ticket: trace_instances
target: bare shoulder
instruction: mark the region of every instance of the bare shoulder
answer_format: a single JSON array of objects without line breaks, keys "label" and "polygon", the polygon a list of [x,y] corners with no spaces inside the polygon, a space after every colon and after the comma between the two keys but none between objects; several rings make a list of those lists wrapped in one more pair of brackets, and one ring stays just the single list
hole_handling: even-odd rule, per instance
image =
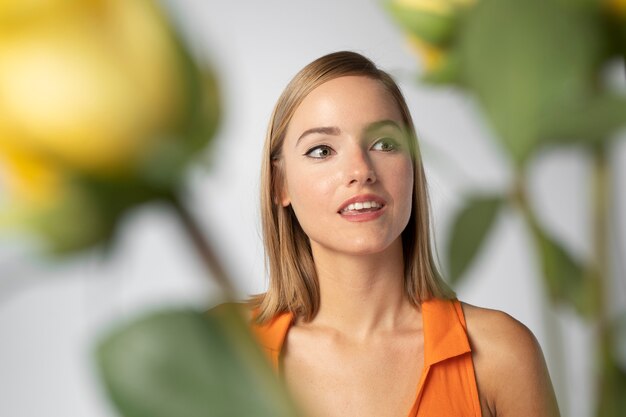
[{"label": "bare shoulder", "polygon": [[556,400],[543,354],[535,335],[523,324],[504,312],[478,307],[463,303],[463,309],[466,319],[468,336],[471,344],[475,371],[484,416],[494,416],[505,417],[533,415],[551,417],[559,415]]},{"label": "bare shoulder", "polygon": [[468,334],[477,347],[487,350],[491,353],[505,355],[513,360],[530,359],[541,353],[541,349],[533,333],[523,324],[506,313],[501,311],[478,307],[466,303],[462,303],[467,325]]}]

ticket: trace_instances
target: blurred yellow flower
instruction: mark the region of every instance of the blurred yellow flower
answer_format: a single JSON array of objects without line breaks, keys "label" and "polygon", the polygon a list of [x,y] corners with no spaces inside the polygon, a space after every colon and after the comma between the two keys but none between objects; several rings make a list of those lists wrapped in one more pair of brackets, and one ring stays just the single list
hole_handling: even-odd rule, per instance
[{"label": "blurred yellow flower", "polygon": [[200,71],[155,0],[0,0],[0,194],[0,227],[32,229],[47,239],[54,251],[69,252],[98,243],[111,236],[120,217],[135,205],[170,194],[194,153],[201,150],[215,130],[219,113],[217,89],[213,74]]},{"label": "blurred yellow flower", "polygon": [[444,0],[394,0],[395,5],[411,10],[427,11],[428,12],[447,15],[453,11],[452,5],[450,1]]},{"label": "blurred yellow flower", "polygon": [[426,80],[441,82],[451,82],[454,78],[454,66],[450,58],[450,50],[454,42],[455,33],[458,29],[458,21],[462,14],[464,9],[474,5],[477,0],[388,0],[387,7],[390,13],[406,32],[410,45],[422,62]]},{"label": "blurred yellow flower", "polygon": [[440,68],[443,62],[446,53],[443,49],[428,43],[417,37],[409,34],[408,39],[410,45],[422,62],[424,73],[430,73]]},{"label": "blurred yellow flower", "polygon": [[[52,12],[0,28],[0,146],[22,147],[23,151],[36,148],[52,155],[72,168],[100,174],[124,174],[157,141],[164,140],[163,133],[175,124],[183,106],[183,74],[176,45],[165,23],[152,2],[119,0],[82,2],[79,8],[74,1],[30,0],[26,4],[45,6]],[[18,7],[9,8],[4,1],[0,14],[6,16],[12,10],[16,15]],[[58,4],[68,4],[64,10]]]},{"label": "blurred yellow flower", "polygon": [[410,10],[416,10],[429,12],[439,14],[448,15],[454,13],[457,9],[473,5],[478,0],[395,0],[394,2],[397,6],[404,7]]},{"label": "blurred yellow flower", "polygon": [[0,179],[2,198],[0,206],[0,230],[14,230],[18,231],[23,228],[36,228],[38,221],[64,204],[70,190],[68,179],[62,170],[52,164],[49,159],[34,152],[25,152],[21,149],[8,147],[5,143],[0,153]]},{"label": "blurred yellow flower", "polygon": [[444,1],[422,0],[389,0],[386,5],[390,13],[406,32],[433,44],[442,44],[447,42],[454,28],[454,15],[453,10],[448,3]]},{"label": "blurred yellow flower", "polygon": [[3,146],[0,156],[0,165],[3,169],[2,182],[5,188],[3,191],[8,199],[34,205],[44,206],[58,198],[64,183],[64,177],[61,170],[53,166],[49,160],[32,152],[25,152],[20,149]]}]

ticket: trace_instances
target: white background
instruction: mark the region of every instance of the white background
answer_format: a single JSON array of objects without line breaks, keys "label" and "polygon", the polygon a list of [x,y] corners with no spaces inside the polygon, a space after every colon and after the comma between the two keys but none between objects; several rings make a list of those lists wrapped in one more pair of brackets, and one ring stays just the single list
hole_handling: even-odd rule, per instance
[{"label": "white background", "polygon": [[[195,167],[189,174],[189,202],[243,295],[262,291],[266,287],[257,202],[261,147],[272,106],[288,81],[303,65],[328,52],[347,49],[363,53],[394,75],[404,91],[418,129],[426,164],[439,251],[443,251],[451,216],[466,195],[474,191],[505,190],[512,177],[508,161],[491,136],[471,98],[449,89],[421,86],[416,81],[420,65],[407,46],[402,35],[379,3],[372,0],[316,1],[211,2],[204,0],[171,0],[166,2],[197,54],[211,61],[217,70],[223,90],[225,119],[210,153],[212,167]],[[140,312],[170,305],[210,306],[214,289],[176,220],[166,207],[152,205],[140,208],[127,217],[115,251],[108,260],[93,254],[56,266],[27,257],[13,239],[0,245],[0,417],[68,416],[109,417],[116,416],[103,395],[91,362],[93,345],[103,330]],[[461,301],[505,311],[524,323],[537,335],[546,355],[564,416],[591,417],[594,385],[592,381],[594,330],[567,309],[553,310],[547,307],[530,242],[518,214],[510,211],[499,218],[497,231],[489,237],[482,255],[457,293]],[[542,155],[531,166],[531,197],[543,225],[575,253],[584,256],[590,253],[589,218],[589,161],[580,151],[564,149]],[[623,139],[612,155],[616,213],[626,213],[626,148]],[[622,252],[613,265],[616,276],[622,277],[611,290],[613,305],[624,309],[626,293]],[[626,236],[623,214],[621,227],[615,229],[614,242]]]}]

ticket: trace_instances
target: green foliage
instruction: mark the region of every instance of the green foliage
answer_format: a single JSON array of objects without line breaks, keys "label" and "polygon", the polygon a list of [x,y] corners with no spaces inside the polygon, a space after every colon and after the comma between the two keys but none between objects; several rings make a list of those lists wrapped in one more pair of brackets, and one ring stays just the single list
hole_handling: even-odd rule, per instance
[{"label": "green foliage", "polygon": [[[626,11],[623,1],[573,0],[478,0],[449,19],[455,27],[446,27],[441,32],[427,31],[426,18],[417,19],[407,12],[405,17],[398,16],[401,10],[392,11],[392,15],[410,34],[437,48],[417,48],[423,61],[431,64],[422,75],[422,81],[460,87],[476,98],[502,146],[512,162],[515,179],[511,186],[511,194],[531,232],[541,267],[545,287],[552,301],[572,307],[582,316],[593,321],[599,329],[598,356],[600,367],[597,377],[598,402],[595,413],[599,417],[625,416],[626,406],[626,370],[625,337],[617,338],[615,353],[610,347],[613,335],[626,334],[626,328],[609,326],[607,313],[612,307],[603,301],[610,276],[608,242],[609,230],[609,158],[611,142],[626,125],[626,97],[622,91],[613,91],[603,81],[605,64],[616,58],[624,64],[626,57]],[[580,145],[595,156],[592,187],[594,257],[586,264],[576,259],[558,242],[547,234],[537,221],[525,189],[525,175],[531,158],[548,146],[553,146]],[[451,279],[455,285],[475,257],[493,222],[498,202],[472,198],[457,215],[448,240],[448,260]],[[416,2],[414,8],[432,7],[431,3]]]},{"label": "green foliage", "polygon": [[173,189],[180,185],[187,167],[191,163],[195,161],[208,146],[218,130],[221,117],[220,92],[218,81],[215,73],[206,65],[200,67],[179,38],[174,37],[178,46],[177,50],[185,84],[184,93],[186,101],[181,120],[171,132],[164,133],[167,137],[158,146],[146,153],[145,158],[138,164],[136,175],[143,182],[150,187],[167,188]]},{"label": "green foliage", "polygon": [[385,6],[394,19],[405,29],[427,42],[433,44],[443,44],[450,40],[452,34],[456,26],[456,17],[451,13],[437,13],[431,10],[426,10],[409,7],[403,4],[399,4],[392,0],[387,0]]},{"label": "green foliage", "polygon": [[552,114],[543,116],[545,120],[541,123],[544,127],[540,135],[544,143],[571,143],[592,144],[615,137],[615,133],[626,125],[626,97],[611,93],[604,93],[590,99],[576,102],[567,103],[558,110],[553,111]]},{"label": "green foliage", "polygon": [[226,305],[219,313],[204,314],[191,310],[175,310],[156,313],[118,328],[99,344],[97,352],[98,363],[110,397],[124,417],[234,417],[247,416],[270,417],[288,417],[296,415],[259,349],[255,344],[239,312],[234,306]]},{"label": "green foliage", "polygon": [[624,417],[626,414],[626,390],[626,369],[613,364],[609,364],[606,368],[602,384],[599,390],[599,395],[597,411],[597,416],[606,417]]},{"label": "green foliage", "polygon": [[458,54],[453,51],[451,51],[441,57],[441,61],[437,68],[430,69],[429,71],[423,73],[420,78],[423,82],[431,84],[455,84],[460,85],[461,82],[460,77],[460,62]]},{"label": "green foliage", "polygon": [[468,15],[459,42],[463,72],[463,80],[469,90],[477,96],[493,126],[516,164],[521,167],[533,152],[546,132],[557,129],[560,120],[552,116],[562,114],[562,109],[571,107],[569,103],[583,103],[594,96],[592,87],[595,82],[595,72],[606,49],[599,22],[595,15],[581,12],[579,8],[564,7],[553,0],[482,0]]},{"label": "green foliage", "polygon": [[103,242],[106,236],[110,236],[114,226],[107,219],[105,213],[92,197],[90,190],[77,186],[71,186],[64,199],[57,205],[42,213],[29,214],[25,213],[25,223],[40,236],[44,238],[45,254],[52,257],[62,257],[99,244]]},{"label": "green foliage", "polygon": [[595,303],[597,296],[597,289],[591,277],[585,275],[581,266],[557,241],[550,237],[540,228],[534,226],[533,231],[536,241],[536,245],[546,286],[553,301],[562,302],[574,308],[584,316],[591,317],[597,310]]},{"label": "green foliage", "polygon": [[452,284],[457,284],[478,253],[489,232],[492,228],[495,220],[503,202],[501,197],[497,196],[474,196],[467,200],[465,204],[457,214],[448,243],[447,257],[449,265],[449,277]]},{"label": "green foliage", "polygon": [[616,362],[620,365],[622,369],[626,369],[626,311],[624,311],[615,320],[612,325],[612,329],[615,335],[614,346],[615,353],[616,357]]}]

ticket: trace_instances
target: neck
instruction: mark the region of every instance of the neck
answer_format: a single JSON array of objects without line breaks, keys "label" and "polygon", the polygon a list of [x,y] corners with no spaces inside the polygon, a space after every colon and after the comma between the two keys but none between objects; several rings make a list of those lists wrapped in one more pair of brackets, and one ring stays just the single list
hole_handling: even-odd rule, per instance
[{"label": "neck", "polygon": [[393,331],[409,323],[415,323],[415,315],[420,313],[410,303],[404,293],[404,266],[401,240],[397,239],[391,246],[381,253],[362,255],[339,254],[316,245],[312,245],[312,250],[320,287],[320,309],[311,324],[335,330],[342,334],[358,339],[364,339],[375,333]]}]

